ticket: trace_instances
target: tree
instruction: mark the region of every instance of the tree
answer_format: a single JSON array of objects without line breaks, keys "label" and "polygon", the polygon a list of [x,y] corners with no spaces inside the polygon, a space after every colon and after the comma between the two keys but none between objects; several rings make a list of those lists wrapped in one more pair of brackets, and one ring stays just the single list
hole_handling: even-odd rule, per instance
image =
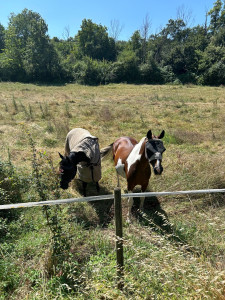
[{"label": "tree", "polygon": [[136,30],[131,37],[131,38],[128,45],[129,45],[131,49],[136,55],[140,62],[142,59],[142,39],[140,33],[140,31],[138,30]]},{"label": "tree", "polygon": [[116,52],[115,51],[115,41],[111,38],[109,38],[106,27],[101,25],[98,25],[94,23],[89,19],[84,19],[81,26],[81,30],[79,30],[77,35],[79,48],[83,56],[88,56],[94,59],[101,60],[105,59],[108,60],[114,60]]},{"label": "tree", "polygon": [[114,19],[114,21],[113,19],[110,23],[110,27],[109,32],[110,30],[110,36],[115,40],[113,41],[117,42],[119,36],[123,28],[122,24],[121,26],[119,21]]},{"label": "tree", "polygon": [[185,39],[186,35],[186,29],[185,31],[186,26],[185,22],[181,19],[177,19],[177,20],[170,19],[166,27],[162,30],[161,34],[165,36],[166,38],[174,41],[181,42]]},{"label": "tree", "polygon": [[219,31],[221,29],[225,27],[225,0],[218,0],[214,3],[214,7],[208,12],[208,14],[210,17],[210,24],[209,28],[211,31],[212,35],[213,35]]},{"label": "tree", "polygon": [[39,14],[26,9],[24,9],[19,15],[11,14],[9,21],[9,25],[5,35],[5,62],[8,66],[11,81],[12,80],[37,80],[46,81],[57,77],[60,73],[60,65],[58,59],[57,54],[54,50],[53,46],[50,42],[49,36],[47,34],[48,28],[46,24]]},{"label": "tree", "polygon": [[201,84],[216,85],[225,84],[225,48],[216,46],[214,46],[211,42],[204,52],[199,53],[200,57],[199,67],[200,81]]},{"label": "tree", "polygon": [[142,44],[142,62],[144,62],[145,64],[147,57],[147,42],[149,38],[149,31],[151,26],[151,22],[149,18],[149,17],[148,13],[145,17],[141,30]]},{"label": "tree", "polygon": [[109,75],[110,81],[115,82],[125,82],[132,83],[137,81],[139,76],[138,71],[138,60],[136,55],[134,51],[127,49],[125,49],[119,54],[117,62],[114,63],[112,67],[111,71]]},{"label": "tree", "polygon": [[188,24],[193,22],[192,13],[192,11],[183,5],[182,5],[178,7],[177,12],[177,20],[183,20],[186,25],[187,26],[188,26],[190,25]]},{"label": "tree", "polygon": [[4,26],[0,24],[0,53],[2,53],[4,48],[5,48],[5,30]]}]

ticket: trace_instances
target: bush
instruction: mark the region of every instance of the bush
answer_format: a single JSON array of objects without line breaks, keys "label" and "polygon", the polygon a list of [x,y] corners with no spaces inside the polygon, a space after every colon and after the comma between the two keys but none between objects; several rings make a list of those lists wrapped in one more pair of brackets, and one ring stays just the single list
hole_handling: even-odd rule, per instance
[{"label": "bush", "polygon": [[214,63],[208,70],[207,69],[203,75],[203,80],[204,84],[209,85],[221,85],[225,83],[225,63],[224,63],[221,61]]},{"label": "bush", "polygon": [[117,83],[124,82],[132,83],[137,82],[139,78],[138,61],[138,60],[135,53],[129,50],[125,50],[120,53],[120,54],[118,58],[118,61],[112,64],[110,71],[108,74],[108,81]]},{"label": "bush", "polygon": [[154,60],[149,61],[151,62],[145,64],[141,64],[139,67],[140,78],[140,82],[143,83],[149,84],[156,83],[163,83],[163,76],[162,76],[160,68],[159,68]]},{"label": "bush", "polygon": [[[24,186],[24,180],[16,171],[13,165],[9,162],[4,162],[0,161],[0,203],[1,205],[5,204],[18,203],[22,201],[22,190]],[[0,210],[0,218],[6,218],[9,220],[11,220],[15,218],[19,215],[19,210],[17,209],[13,209],[9,210]]]},{"label": "bush", "polygon": [[96,85],[100,83],[101,81],[98,62],[96,60],[92,60],[91,58],[86,57],[85,59],[76,63],[73,68],[73,77],[76,82],[81,84],[92,85]]},{"label": "bush", "polygon": [[176,78],[174,73],[173,72],[172,67],[168,65],[169,66],[165,66],[161,68],[161,74],[163,79],[163,83],[170,83],[174,82]]},{"label": "bush", "polygon": [[182,74],[179,76],[178,77],[180,81],[184,84],[193,83],[191,84],[196,84],[197,82],[197,77],[194,73],[190,72],[185,72],[187,73]]}]

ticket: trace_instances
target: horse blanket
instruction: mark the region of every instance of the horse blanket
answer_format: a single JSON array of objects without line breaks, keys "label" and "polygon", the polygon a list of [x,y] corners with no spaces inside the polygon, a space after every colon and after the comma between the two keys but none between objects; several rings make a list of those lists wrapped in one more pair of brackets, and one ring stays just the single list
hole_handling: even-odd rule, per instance
[{"label": "horse blanket", "polygon": [[67,135],[65,146],[65,155],[68,156],[70,152],[80,152],[78,151],[84,152],[86,156],[90,159],[90,163],[84,162],[80,162],[77,166],[77,174],[79,179],[85,182],[98,182],[101,178],[101,162],[99,145],[97,137],[91,135],[89,131],[81,128],[72,129]]}]

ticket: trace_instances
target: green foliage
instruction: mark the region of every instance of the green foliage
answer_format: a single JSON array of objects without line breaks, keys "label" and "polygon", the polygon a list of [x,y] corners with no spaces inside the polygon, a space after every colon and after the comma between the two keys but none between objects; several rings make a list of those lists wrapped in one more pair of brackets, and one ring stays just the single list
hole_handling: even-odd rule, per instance
[{"label": "green foliage", "polygon": [[[145,199],[144,214],[133,214],[133,224],[123,224],[124,242],[124,291],[117,290],[116,271],[115,234],[114,219],[105,228],[101,227],[99,214],[104,202],[99,201],[99,211],[93,203],[80,203],[42,208],[38,207],[23,209],[17,219],[12,219],[9,223],[6,219],[0,218],[0,296],[2,300],[13,299],[150,299],[223,299],[224,292],[224,194],[218,195],[179,195]],[[22,201],[34,201],[63,198],[80,197],[80,185],[77,181],[66,191],[59,190],[56,168],[59,160],[57,152],[63,145],[68,128],[61,131],[61,126],[69,127],[79,125],[95,129],[103,147],[122,134],[127,134],[141,139],[151,125],[156,135],[163,127],[166,132],[164,143],[167,150],[163,158],[164,173],[160,178],[152,175],[149,187],[151,191],[181,190],[224,187],[223,125],[224,115],[224,88],[168,85],[129,85],[125,84],[91,87],[72,84],[61,86],[48,86],[29,84],[1,83],[2,99],[1,107],[5,133],[1,132],[3,146],[8,144],[16,155],[12,157],[26,174],[28,185],[25,181]],[[101,194],[111,193],[117,182],[113,164],[110,160],[103,162],[103,177],[101,183]],[[157,66],[164,77],[175,83],[180,83],[169,66]],[[32,105],[33,120],[29,119],[22,111],[20,94],[23,94],[23,104],[26,110]],[[18,119],[24,121],[25,126],[31,130],[30,136],[18,128]],[[52,149],[45,148],[48,139],[59,141]],[[123,217],[125,221],[127,209],[127,200],[123,199]],[[22,179],[22,173],[19,167],[13,171]],[[126,181],[121,179],[121,188],[126,189]],[[95,185],[88,188],[89,193],[95,192]],[[212,140],[211,124],[215,135]],[[23,148],[17,145],[18,141],[22,144]],[[134,213],[138,201],[134,205]],[[107,63],[109,69],[113,66]]]},{"label": "green foliage", "polygon": [[11,14],[8,28],[5,34],[5,45],[4,54],[2,62],[3,69],[7,69],[8,73],[9,79],[23,81],[46,81],[60,78],[61,69],[56,52],[53,46],[49,41],[49,37],[47,35],[48,28],[46,24],[39,14],[26,9],[24,9],[19,15]]},{"label": "green foliage", "polygon": [[2,53],[4,48],[5,48],[5,29],[3,25],[2,26],[0,22],[0,53]]},{"label": "green foliage", "polygon": [[82,84],[97,85],[103,80],[104,83],[104,78],[101,78],[100,69],[100,65],[97,60],[93,60],[92,58],[86,57],[85,58],[85,59],[76,63],[73,68],[73,77],[75,81]]},{"label": "green foliage", "polygon": [[84,19],[82,22],[81,28],[78,32],[77,36],[79,48],[83,56],[88,56],[94,59],[101,60],[105,59],[108,60],[114,60],[115,58],[115,43],[113,39],[108,37],[107,30],[108,29],[104,26],[95,24],[89,19]]},{"label": "green foliage", "polygon": [[[150,58],[149,63],[147,63],[139,65],[140,82],[143,83],[152,84],[159,83],[164,83],[164,79],[160,68],[152,58],[151,60]],[[165,82],[167,82],[166,80]]]},{"label": "green foliage", "polygon": [[201,75],[200,78],[202,84],[213,85],[217,85],[224,84],[225,80],[225,48],[221,47],[215,46],[211,43],[206,49],[204,52],[198,53],[200,54],[200,58],[199,71]]},{"label": "green foliage", "polygon": [[[224,84],[223,67],[223,60],[219,59],[212,61],[208,47],[215,46],[224,49],[225,45],[225,5],[224,0],[216,0],[213,7],[208,13],[211,22],[207,28],[207,23],[203,26],[198,25],[192,28],[188,26],[182,18],[174,19],[169,19],[165,27],[157,34],[148,37],[136,29],[128,41],[116,41],[108,35],[107,28],[100,24],[96,24],[89,19],[83,19],[80,29],[74,38],[68,36],[64,41],[56,37],[50,40],[47,34],[48,26],[38,13],[25,9],[17,15],[11,14],[7,30],[0,23],[0,80],[5,80],[28,82],[68,82],[73,81],[87,85],[93,85],[124,82],[153,84],[158,83],[172,83],[176,80],[184,84],[191,83],[215,85]],[[218,69],[218,76],[215,75]]]},{"label": "green foliage", "polygon": [[217,0],[216,2],[215,0],[214,6],[208,13],[208,14],[210,17],[210,24],[209,29],[210,29],[212,34],[214,34],[219,31],[223,28],[224,30],[225,22],[225,1],[223,0]]},{"label": "green foliage", "polygon": [[[23,177],[18,172],[15,168],[11,163],[12,162],[5,162],[1,160],[0,161],[0,203],[1,205],[5,204],[9,204],[18,203],[22,201],[22,192],[24,191],[24,187],[25,181]],[[0,213],[0,219],[2,218],[6,218],[9,220],[11,220],[19,216],[20,211],[18,210],[1,210]],[[1,228],[0,231],[1,233]]]},{"label": "green foliage", "polygon": [[118,57],[118,61],[113,64],[109,76],[109,81],[112,82],[129,82],[127,83],[136,82],[138,79],[138,59],[135,53],[131,50],[126,49],[122,51]]}]

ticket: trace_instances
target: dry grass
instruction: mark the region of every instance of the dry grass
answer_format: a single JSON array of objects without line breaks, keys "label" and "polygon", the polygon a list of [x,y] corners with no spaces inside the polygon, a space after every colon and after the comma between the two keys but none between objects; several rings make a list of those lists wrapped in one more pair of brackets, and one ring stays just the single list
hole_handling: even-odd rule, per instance
[{"label": "dry grass", "polygon": [[[56,168],[59,161],[58,152],[64,152],[64,141],[67,131],[75,127],[84,127],[99,138],[100,146],[104,147],[113,142],[117,137],[126,135],[135,137],[139,141],[151,128],[156,135],[163,129],[167,132],[164,141],[166,149],[163,160],[164,174],[160,177],[152,176],[148,190],[155,191],[224,188],[225,178],[224,166],[225,162],[225,91],[223,87],[172,86],[124,85],[125,84],[93,87],[89,87],[72,84],[61,86],[42,86],[14,83],[0,83],[0,135],[1,139],[0,156],[4,159],[8,159],[8,149],[13,163],[24,170],[29,170],[31,153],[25,129],[30,131],[38,149],[52,157]],[[126,272],[128,291],[127,299],[132,299],[132,294],[139,300],[148,288],[139,282],[145,280],[153,282],[156,275],[163,284],[155,283],[155,288],[162,295],[162,299],[179,299],[178,294],[185,299],[224,299],[221,285],[225,248],[224,233],[225,227],[225,214],[224,195],[195,195],[160,198],[152,204],[151,199],[145,202],[146,218],[131,228],[124,227],[127,241],[127,264],[133,267]],[[112,193],[117,181],[112,161],[106,159],[103,163],[102,177],[101,181],[102,193]],[[96,299],[102,295],[97,288],[100,287],[105,291],[105,295],[114,295],[110,286],[108,291],[104,283],[106,273],[90,279],[90,289],[95,290]],[[167,224],[173,239],[168,241],[162,235],[150,230],[151,226],[162,227],[162,215],[166,216]],[[79,184],[74,183],[68,191],[62,193],[65,197],[80,196]],[[188,253],[174,242],[176,239],[181,240],[184,247],[192,247],[194,253]],[[86,214],[92,218],[96,218],[91,211],[85,212],[82,207],[77,207],[81,217]],[[126,181],[121,179],[122,187],[126,191]],[[150,252],[145,252],[149,244],[154,246]],[[124,299],[121,295],[115,293],[115,298]],[[95,193],[95,189],[91,187],[88,194]],[[139,235],[135,242],[135,233],[138,229]],[[101,271],[101,260],[96,263]],[[137,249],[144,239],[144,244]],[[107,229],[103,235],[108,235]],[[195,294],[194,289],[199,290]],[[200,253],[199,257],[195,253]]]}]

